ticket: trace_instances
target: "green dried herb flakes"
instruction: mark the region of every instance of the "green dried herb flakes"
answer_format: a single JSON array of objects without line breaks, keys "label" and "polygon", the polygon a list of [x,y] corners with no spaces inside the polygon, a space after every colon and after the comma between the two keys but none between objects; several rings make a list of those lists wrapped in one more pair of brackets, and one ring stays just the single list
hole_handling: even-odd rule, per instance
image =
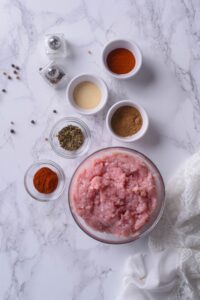
[{"label": "green dried herb flakes", "polygon": [[73,151],[79,149],[82,145],[84,141],[84,136],[80,128],[76,126],[72,125],[69,125],[65,127],[58,132],[58,139],[61,147],[65,149],[66,150]]}]

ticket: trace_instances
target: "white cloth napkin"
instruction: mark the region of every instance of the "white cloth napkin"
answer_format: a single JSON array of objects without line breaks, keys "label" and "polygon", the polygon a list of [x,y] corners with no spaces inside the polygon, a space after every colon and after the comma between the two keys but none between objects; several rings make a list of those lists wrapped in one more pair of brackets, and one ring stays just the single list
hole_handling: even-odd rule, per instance
[{"label": "white cloth napkin", "polygon": [[123,278],[123,288],[117,300],[200,300],[200,153],[195,153],[184,165],[169,182],[166,189],[166,206],[164,214],[156,228],[149,237],[149,250],[148,254],[137,254],[129,258],[126,263]]},{"label": "white cloth napkin", "polygon": [[153,300],[168,299],[169,294],[176,286],[178,278],[177,275],[177,263],[179,255],[178,252],[170,250],[165,250],[159,253],[143,254],[137,254],[133,256],[129,257],[126,263],[124,272],[123,281],[123,290],[117,300]]}]

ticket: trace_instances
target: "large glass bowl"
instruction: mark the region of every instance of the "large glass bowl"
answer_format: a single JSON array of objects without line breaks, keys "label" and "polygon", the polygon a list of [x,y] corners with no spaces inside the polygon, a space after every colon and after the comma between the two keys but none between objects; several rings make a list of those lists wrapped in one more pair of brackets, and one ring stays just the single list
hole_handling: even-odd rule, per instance
[{"label": "large glass bowl", "polygon": [[[159,171],[152,161],[143,154],[135,150],[123,147],[111,147],[99,150],[95,152],[86,158],[78,167],[75,171],[70,182],[68,196],[70,209],[73,217],[78,226],[88,235],[96,240],[104,243],[113,244],[122,244],[131,242],[136,240],[146,235],[155,227],[163,213],[165,201],[165,188],[163,180],[161,175]],[[156,186],[157,192],[157,206],[154,212],[151,216],[149,221],[133,236],[127,237],[123,237],[103,232],[97,231],[92,228],[86,224],[84,220],[78,215],[73,207],[72,200],[72,194],[73,186],[78,175],[86,168],[95,160],[114,153],[120,153],[131,154],[143,160],[143,162],[147,165],[149,169],[152,173],[155,179]]]}]

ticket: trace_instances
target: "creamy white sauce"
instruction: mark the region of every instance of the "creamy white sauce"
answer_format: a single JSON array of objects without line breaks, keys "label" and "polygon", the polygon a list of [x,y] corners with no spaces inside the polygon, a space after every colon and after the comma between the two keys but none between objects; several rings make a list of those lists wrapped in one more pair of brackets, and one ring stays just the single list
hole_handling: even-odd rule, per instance
[{"label": "creamy white sauce", "polygon": [[81,108],[86,109],[91,109],[97,107],[100,102],[101,98],[101,92],[99,88],[96,84],[93,83],[88,81],[83,81],[85,82],[82,82],[75,87],[73,95],[75,104]]}]

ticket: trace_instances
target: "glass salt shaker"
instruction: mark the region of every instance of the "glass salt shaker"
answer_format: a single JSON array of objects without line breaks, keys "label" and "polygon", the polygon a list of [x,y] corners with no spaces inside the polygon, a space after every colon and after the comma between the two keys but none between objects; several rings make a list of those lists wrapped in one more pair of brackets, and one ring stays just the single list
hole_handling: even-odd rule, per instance
[{"label": "glass salt shaker", "polygon": [[64,35],[59,33],[55,33],[57,34],[47,34],[45,37],[45,46],[46,54],[51,58],[62,58],[66,57],[67,53],[66,42]]},{"label": "glass salt shaker", "polygon": [[45,80],[48,84],[55,88],[60,88],[64,86],[66,82],[67,78],[67,77],[64,71],[60,65],[53,61],[44,67],[42,69],[40,72],[41,75]]}]

